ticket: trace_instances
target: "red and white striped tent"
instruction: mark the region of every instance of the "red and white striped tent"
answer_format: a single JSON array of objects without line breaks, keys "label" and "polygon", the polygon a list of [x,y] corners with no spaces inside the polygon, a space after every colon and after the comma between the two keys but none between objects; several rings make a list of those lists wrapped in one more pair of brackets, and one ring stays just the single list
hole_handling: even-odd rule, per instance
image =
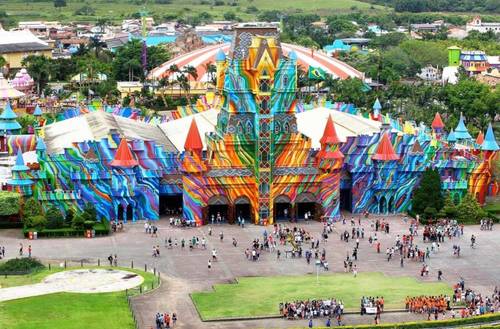
[{"label": "red and white striped tent", "polygon": [[[197,80],[203,82],[210,80],[206,70],[206,64],[210,63],[215,64],[215,58],[219,48],[226,54],[229,52],[231,44],[226,43],[209,46],[184,54],[164,63],[151,71],[148,77],[153,80],[158,80],[169,76],[172,73],[168,70],[172,65],[176,65],[181,70],[186,66],[192,66],[196,68],[198,75]],[[330,57],[323,53],[315,51],[311,49],[292,44],[282,43],[282,49],[285,56],[292,51],[296,52],[298,64],[306,70],[311,66],[320,68],[337,78],[346,79],[350,77],[364,79],[364,74],[345,63],[337,59]]]}]

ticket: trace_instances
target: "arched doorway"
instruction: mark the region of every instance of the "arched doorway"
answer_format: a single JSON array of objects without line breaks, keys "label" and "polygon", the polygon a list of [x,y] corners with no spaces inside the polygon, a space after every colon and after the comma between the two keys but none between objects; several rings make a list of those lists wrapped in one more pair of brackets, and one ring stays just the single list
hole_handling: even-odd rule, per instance
[{"label": "arched doorway", "polygon": [[229,211],[229,202],[226,196],[218,195],[219,196],[214,196],[209,199],[207,203],[208,211],[207,216],[208,214],[207,223],[219,223],[228,221]]},{"label": "arched doorway", "polygon": [[292,207],[290,198],[288,196],[284,195],[278,195],[274,200],[274,217],[275,221],[286,220],[290,220],[291,218]]},{"label": "arched doorway", "polygon": [[393,213],[394,211],[394,196],[390,196],[392,197],[389,199],[388,207],[388,211],[389,213]]},{"label": "arched doorway", "polygon": [[236,221],[240,218],[245,220],[245,223],[253,222],[251,207],[249,198],[245,196],[241,196],[236,199],[234,203],[235,207],[235,217]]},{"label": "arched doorway", "polygon": [[379,213],[381,214],[385,214],[386,212],[386,200],[385,196],[382,196],[379,201]]},{"label": "arched doorway", "polygon": [[316,212],[316,198],[313,194],[308,192],[300,193],[295,199],[296,213],[296,219],[305,219],[307,213],[309,219],[313,219],[316,215],[315,210]]},{"label": "arched doorway", "polygon": [[125,214],[124,207],[120,204],[116,207],[118,207],[117,212],[117,217],[118,221],[123,221],[124,219],[124,212]]},{"label": "arched doorway", "polygon": [[134,221],[133,209],[132,205],[129,204],[126,209],[126,215],[127,221]]},{"label": "arched doorway", "polygon": [[160,216],[169,215],[181,215],[183,206],[183,195],[179,193],[180,194],[163,194],[165,195],[160,194],[159,199],[159,212]]}]

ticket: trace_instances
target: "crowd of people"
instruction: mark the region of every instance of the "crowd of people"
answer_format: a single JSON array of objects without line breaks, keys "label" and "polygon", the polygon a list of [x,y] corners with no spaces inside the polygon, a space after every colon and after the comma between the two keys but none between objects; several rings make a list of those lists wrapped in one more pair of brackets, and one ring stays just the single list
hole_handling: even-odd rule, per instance
[{"label": "crowd of people", "polygon": [[408,312],[416,313],[429,314],[433,314],[442,313],[449,309],[450,309],[450,298],[447,296],[442,295],[438,296],[426,296],[406,297],[405,303],[405,307]]},{"label": "crowd of people", "polygon": [[492,219],[482,219],[480,222],[480,229],[483,230],[489,230],[489,231],[493,230],[493,225],[494,223]]},{"label": "crowd of people", "polygon": [[155,316],[156,329],[165,329],[174,328],[176,324],[177,320],[177,316],[176,313],[172,313],[172,316],[168,313],[162,313],[164,314],[157,313]]},{"label": "crowd of people", "polygon": [[423,242],[436,242],[440,243],[444,242],[445,238],[451,239],[453,236],[458,238],[463,235],[464,225],[459,223],[455,220],[446,219],[442,219],[436,223],[427,225],[424,226],[423,235]]},{"label": "crowd of people", "polygon": [[361,315],[368,314],[379,314],[384,311],[384,306],[385,302],[383,296],[377,297],[362,296],[360,300],[360,313]]},{"label": "crowd of people", "polygon": [[320,317],[337,317],[342,316],[344,309],[343,301],[332,298],[325,300],[311,300],[288,302],[279,304],[279,310],[281,315],[286,319],[292,320],[303,319],[308,319]]}]

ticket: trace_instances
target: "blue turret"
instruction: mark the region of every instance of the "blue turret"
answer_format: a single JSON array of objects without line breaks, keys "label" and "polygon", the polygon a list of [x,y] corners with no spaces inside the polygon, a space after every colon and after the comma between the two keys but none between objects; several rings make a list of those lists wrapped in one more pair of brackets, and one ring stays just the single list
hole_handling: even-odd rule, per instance
[{"label": "blue turret", "polygon": [[15,165],[11,168],[12,174],[12,179],[8,180],[8,185],[15,187],[18,192],[24,195],[32,195],[31,186],[34,182],[28,177],[27,172],[31,169],[25,165],[21,149],[18,149]]},{"label": "blue turret", "polygon": [[450,143],[455,143],[457,140],[455,133],[453,129],[452,128],[449,134],[448,133],[447,141]]},{"label": "blue turret", "polygon": [[43,113],[40,107],[38,106],[40,105],[36,105],[35,109],[33,113],[33,115],[39,117],[37,116],[42,116]]},{"label": "blue turret", "polygon": [[490,123],[487,130],[483,143],[481,146],[481,150],[486,151],[498,151],[499,147],[495,138],[491,123]]},{"label": "blue turret", "polygon": [[7,103],[1,115],[0,113],[0,132],[2,132],[5,134],[15,134],[19,133],[21,129],[21,125],[16,120],[17,116],[10,106],[10,103]]},{"label": "blue turret", "polygon": [[468,140],[472,139],[472,137],[469,133],[467,128],[466,127],[464,122],[464,118],[461,113],[459,122],[455,130],[455,134],[454,135],[457,141],[458,140]]},{"label": "blue turret", "polygon": [[224,61],[226,60],[226,56],[224,52],[223,52],[220,48],[216,54],[215,59],[216,62],[220,61]]}]

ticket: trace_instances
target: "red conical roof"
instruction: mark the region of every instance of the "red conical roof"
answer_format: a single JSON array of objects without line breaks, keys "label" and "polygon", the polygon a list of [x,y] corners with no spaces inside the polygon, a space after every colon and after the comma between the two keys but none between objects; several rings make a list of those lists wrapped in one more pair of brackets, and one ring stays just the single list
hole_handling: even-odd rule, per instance
[{"label": "red conical roof", "polygon": [[484,141],[484,135],[482,131],[480,131],[476,139],[476,143],[479,145],[482,145]]},{"label": "red conical roof", "polygon": [[377,160],[384,161],[395,160],[399,160],[399,157],[395,152],[391,143],[388,133],[385,133],[382,137],[378,145],[376,152],[372,157],[372,159]]},{"label": "red conical roof", "polygon": [[439,128],[441,129],[445,127],[444,123],[443,122],[439,113],[440,112],[436,112],[435,116],[431,125],[432,128]]},{"label": "red conical roof", "polygon": [[115,158],[114,159],[110,164],[111,166],[124,167],[132,167],[138,165],[138,163],[135,159],[131,151],[125,138],[122,138],[120,142],[119,146],[115,154]]},{"label": "red conical roof", "polygon": [[320,139],[320,143],[323,144],[336,144],[340,143],[340,141],[337,135],[334,125],[334,123],[331,116],[329,114],[327,121],[322,138]]},{"label": "red conical roof", "polygon": [[189,130],[184,146],[184,149],[188,151],[194,151],[201,152],[203,148],[203,143],[195,120],[193,117]]}]

